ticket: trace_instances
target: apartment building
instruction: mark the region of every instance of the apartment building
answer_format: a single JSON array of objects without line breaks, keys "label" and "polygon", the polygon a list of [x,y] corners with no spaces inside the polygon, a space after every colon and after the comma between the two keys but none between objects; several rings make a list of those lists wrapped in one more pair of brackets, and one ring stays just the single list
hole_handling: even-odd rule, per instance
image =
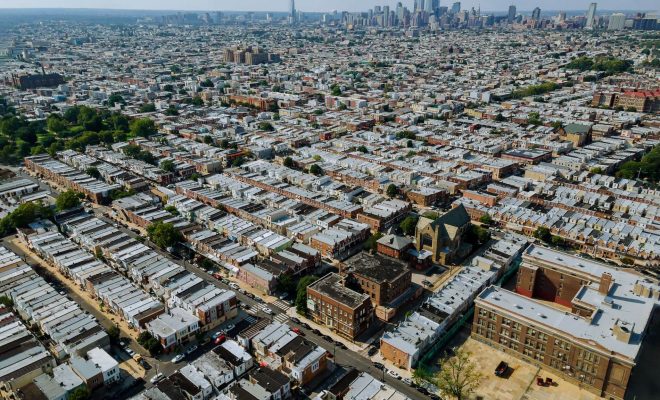
[{"label": "apartment building", "polygon": [[373,319],[373,308],[370,295],[359,293],[344,286],[344,278],[335,273],[330,273],[307,287],[307,307],[309,315],[314,321],[327,327],[340,336],[353,340],[371,326]]}]

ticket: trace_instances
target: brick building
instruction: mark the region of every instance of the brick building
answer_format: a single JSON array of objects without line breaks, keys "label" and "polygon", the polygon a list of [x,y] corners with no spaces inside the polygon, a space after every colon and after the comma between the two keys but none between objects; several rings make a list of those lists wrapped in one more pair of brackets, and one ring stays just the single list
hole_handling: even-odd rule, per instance
[{"label": "brick building", "polygon": [[340,336],[353,340],[371,326],[374,314],[370,296],[345,287],[343,282],[344,278],[335,273],[330,273],[307,287],[307,307],[310,317],[316,322],[325,326]]},{"label": "brick building", "polygon": [[[525,251],[516,289],[519,293],[492,286],[483,291],[476,299],[472,333],[474,338],[540,367],[551,369],[568,381],[608,399],[624,399],[631,372],[638,359],[645,335],[658,300],[660,289],[657,282],[631,271],[612,268],[606,265],[549,249],[532,245]],[[558,304],[553,306],[529,296],[552,300]]]}]

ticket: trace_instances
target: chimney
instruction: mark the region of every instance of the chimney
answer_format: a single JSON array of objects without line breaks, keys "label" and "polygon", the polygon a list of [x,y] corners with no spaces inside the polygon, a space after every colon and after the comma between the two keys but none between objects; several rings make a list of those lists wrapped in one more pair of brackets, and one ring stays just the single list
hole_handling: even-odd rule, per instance
[{"label": "chimney", "polygon": [[611,273],[605,272],[604,272],[601,277],[598,290],[600,294],[607,295],[611,286],[612,282],[613,282]]}]

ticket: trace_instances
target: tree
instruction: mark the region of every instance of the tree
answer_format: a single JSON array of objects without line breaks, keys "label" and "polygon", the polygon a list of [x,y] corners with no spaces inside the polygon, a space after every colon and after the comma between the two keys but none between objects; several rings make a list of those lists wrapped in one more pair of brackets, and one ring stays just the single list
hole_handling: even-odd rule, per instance
[{"label": "tree", "polygon": [[547,227],[541,226],[535,230],[533,236],[536,238],[545,242],[549,242],[550,241],[552,236],[550,231]]},{"label": "tree", "polygon": [[115,104],[125,104],[125,100],[123,98],[120,94],[115,93],[115,94],[110,95],[108,98],[107,103],[109,107],[114,107]]},{"label": "tree", "polygon": [[168,116],[176,116],[180,114],[174,105],[169,105],[167,109],[165,110],[164,114]]},{"label": "tree", "polygon": [[203,99],[199,96],[194,96],[192,100],[192,104],[195,106],[203,106],[204,104],[204,103]]},{"label": "tree", "polygon": [[275,130],[271,123],[267,122],[268,121],[263,121],[258,124],[258,128],[261,130],[266,131],[273,131]]},{"label": "tree", "polygon": [[0,234],[3,236],[14,232],[15,228],[21,228],[26,227],[31,223],[42,218],[52,218],[53,213],[51,208],[40,202],[27,202],[20,205],[6,216],[0,220]]},{"label": "tree", "polygon": [[81,203],[80,200],[82,196],[81,194],[72,190],[68,190],[61,193],[57,196],[56,201],[56,210],[61,211],[73,208],[79,207]]},{"label": "tree", "polygon": [[154,123],[151,119],[147,118],[141,118],[135,120],[130,123],[130,131],[133,135],[143,137],[147,137],[156,133],[158,133]]},{"label": "tree", "polygon": [[369,152],[366,146],[362,145],[360,146],[359,146],[357,150],[361,152],[366,154],[367,153]]},{"label": "tree", "polygon": [[437,212],[433,211],[427,211],[422,214],[423,217],[433,220],[436,220],[438,217],[439,219],[439,214]]},{"label": "tree", "polygon": [[594,167],[589,170],[590,173],[595,174],[602,174],[603,172],[602,168],[600,167]]},{"label": "tree", "polygon": [[391,198],[395,197],[398,193],[399,191],[396,185],[392,184],[391,184],[387,187],[386,192],[387,196]]},{"label": "tree", "polygon": [[310,168],[310,173],[315,174],[313,175],[320,176],[324,174],[324,173],[323,169],[317,164],[313,164]]},{"label": "tree", "polygon": [[410,215],[412,216],[407,216],[400,224],[399,226],[402,230],[404,234],[409,235],[413,235],[415,232],[418,220],[418,217],[414,216]]},{"label": "tree", "polygon": [[5,295],[1,295],[3,296],[0,296],[0,305],[7,308],[12,308],[13,306],[13,302],[11,298]]},{"label": "tree", "polygon": [[92,166],[90,167],[88,167],[85,171],[88,175],[96,179],[100,179],[101,177],[101,175],[99,171],[96,167]]},{"label": "tree", "polygon": [[555,235],[552,235],[551,240],[552,245],[557,246],[564,246],[565,242],[563,238],[559,236]]},{"label": "tree", "polygon": [[494,121],[495,120],[497,122],[502,122],[506,121],[506,118],[500,113],[498,113],[495,117]]},{"label": "tree", "polygon": [[454,349],[454,356],[446,358],[440,361],[440,370],[435,379],[436,386],[445,394],[454,397],[459,400],[467,398],[477,388],[483,375],[477,370],[477,366],[470,359],[471,353],[460,349]]},{"label": "tree", "polygon": [[279,275],[277,279],[277,285],[276,287],[277,291],[285,293],[292,295],[296,295],[296,287],[297,287],[296,283],[290,274],[284,273]]},{"label": "tree", "polygon": [[154,104],[152,103],[146,103],[142,105],[141,106],[139,111],[142,113],[153,112],[157,111],[156,110],[156,108]]},{"label": "tree", "polygon": [[342,94],[341,88],[338,85],[334,84],[330,87],[331,91],[331,95],[334,96],[341,96]]},{"label": "tree", "polygon": [[168,159],[161,161],[159,166],[163,171],[170,172],[174,172],[175,170],[175,165],[173,161],[169,159]]},{"label": "tree", "polygon": [[307,294],[306,290],[308,286],[315,282],[319,279],[317,276],[311,275],[310,276],[306,276],[300,279],[297,285],[296,292],[296,299],[295,303],[297,312],[301,314],[307,314]]},{"label": "tree", "polygon": [[163,249],[174,246],[177,243],[183,240],[183,236],[179,230],[174,227],[171,223],[165,223],[158,221],[148,226],[147,229],[148,236],[151,241]]},{"label": "tree", "polygon": [[295,164],[292,158],[287,156],[284,160],[283,165],[288,168],[294,168],[295,166]]},{"label": "tree", "polygon": [[106,331],[106,332],[112,343],[117,343],[120,337],[120,331],[118,327],[115,325],[111,325]]},{"label": "tree", "polygon": [[491,225],[493,222],[493,221],[492,217],[488,214],[487,213],[480,217],[479,221],[483,224],[487,225]]},{"label": "tree", "polygon": [[621,257],[621,262],[625,265],[634,265],[634,263],[635,263],[633,259],[629,257],[623,257],[622,259]]},{"label": "tree", "polygon": [[381,232],[377,232],[373,234],[364,242],[363,246],[364,250],[375,252],[377,249],[377,241],[384,236]]},{"label": "tree", "polygon": [[68,397],[68,400],[87,400],[90,396],[91,394],[89,389],[87,386],[83,384],[83,385],[78,387],[71,392]]}]

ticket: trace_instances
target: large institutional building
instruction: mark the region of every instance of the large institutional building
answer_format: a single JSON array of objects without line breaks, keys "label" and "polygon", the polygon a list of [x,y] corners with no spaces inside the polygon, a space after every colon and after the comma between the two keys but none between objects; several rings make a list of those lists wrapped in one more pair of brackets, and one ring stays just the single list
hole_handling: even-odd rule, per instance
[{"label": "large institutional building", "polygon": [[623,399],[632,370],[637,361],[646,331],[659,298],[658,283],[638,274],[532,244],[525,252],[516,283],[516,292],[492,286],[483,291],[475,301],[473,337],[506,352],[510,352],[533,364],[554,370],[567,380],[581,385],[596,394],[613,399]]}]

